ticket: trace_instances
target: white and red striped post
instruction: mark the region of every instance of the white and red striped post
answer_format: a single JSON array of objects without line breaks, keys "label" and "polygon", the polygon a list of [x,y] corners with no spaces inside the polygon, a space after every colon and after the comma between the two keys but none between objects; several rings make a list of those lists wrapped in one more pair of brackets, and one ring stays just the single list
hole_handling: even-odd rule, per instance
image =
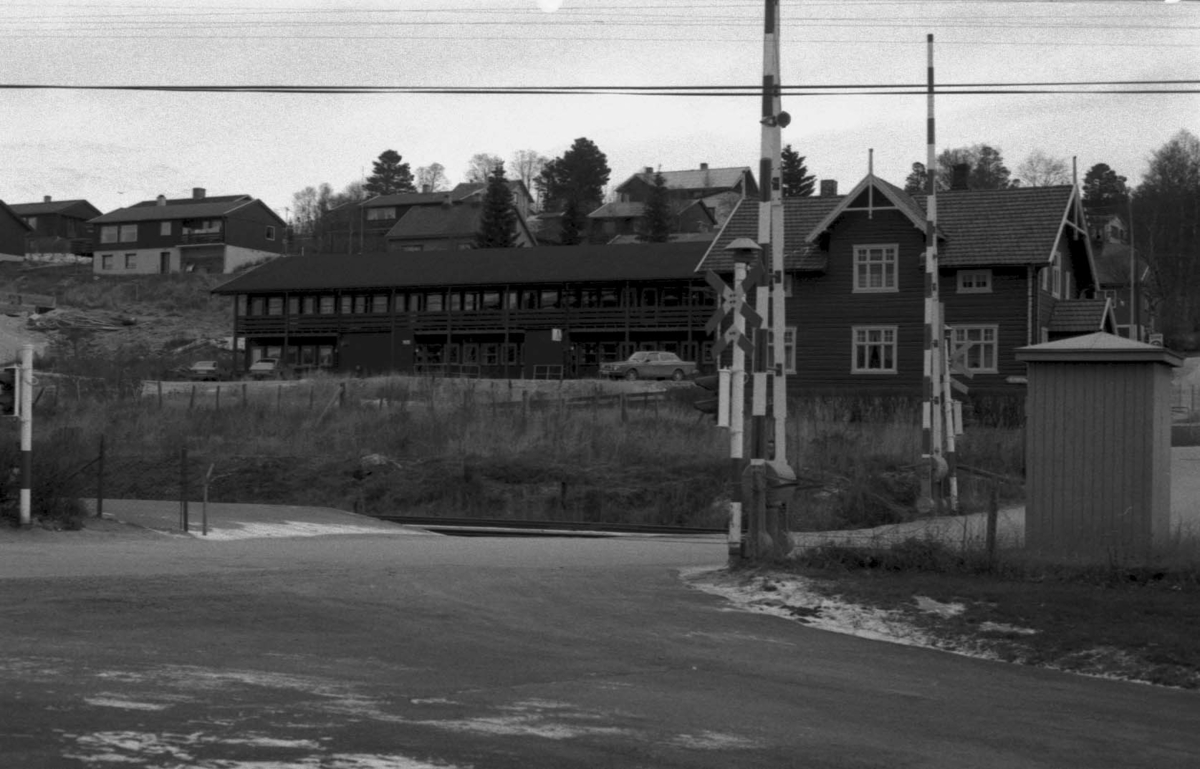
[{"label": "white and red striped post", "polygon": [[943,394],[942,378],[943,326],[940,299],[937,242],[937,161],[935,141],[933,37],[931,33],[927,37],[928,56],[927,75],[927,175],[924,344],[922,431],[923,456],[929,460],[929,472],[922,476],[921,486],[922,498],[920,504],[931,510],[935,504],[941,509],[941,497],[938,488],[945,464],[942,454],[944,423],[941,405]]},{"label": "white and red striped post", "polygon": [[19,381],[16,394],[20,425],[21,477],[19,504],[19,522],[22,527],[31,527],[31,487],[32,465],[32,401],[33,379],[33,347],[29,343],[22,347],[21,365],[17,373]]}]

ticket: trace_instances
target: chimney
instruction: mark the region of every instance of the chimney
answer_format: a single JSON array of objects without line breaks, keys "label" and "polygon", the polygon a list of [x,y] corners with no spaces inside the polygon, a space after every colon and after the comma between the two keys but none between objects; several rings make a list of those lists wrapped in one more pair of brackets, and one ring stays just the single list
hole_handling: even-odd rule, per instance
[{"label": "chimney", "polygon": [[644,168],[644,173],[648,174],[652,174],[654,171],[653,167],[647,166],[645,167]]},{"label": "chimney", "polygon": [[51,197],[50,195],[46,195],[45,194],[43,203],[47,203],[51,202]]},{"label": "chimney", "polygon": [[700,163],[700,170],[708,170],[708,164],[709,163],[704,162]]},{"label": "chimney", "polygon": [[838,192],[838,184],[836,180],[828,179],[824,179],[820,181],[820,187],[819,192],[821,197],[828,197],[837,196]]},{"label": "chimney", "polygon": [[156,203],[159,206],[166,206],[166,200],[165,195],[161,194],[157,196]]},{"label": "chimney", "polygon": [[424,184],[421,188],[421,193],[427,194],[432,192],[432,187],[428,184]]},{"label": "chimney", "polygon": [[968,190],[968,179],[970,171],[970,165],[967,163],[956,163],[952,169],[952,177],[951,190]]},{"label": "chimney", "polygon": [[206,194],[206,189],[199,187],[194,187],[192,197],[196,200],[200,200],[205,198]]}]

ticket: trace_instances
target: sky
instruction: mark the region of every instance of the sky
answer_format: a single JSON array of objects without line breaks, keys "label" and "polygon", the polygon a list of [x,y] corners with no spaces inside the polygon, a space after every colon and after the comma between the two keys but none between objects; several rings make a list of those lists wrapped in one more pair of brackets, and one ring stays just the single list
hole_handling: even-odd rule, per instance
[{"label": "sky", "polygon": [[[394,148],[412,168],[440,162],[452,185],[463,180],[471,155],[487,152],[507,160],[519,149],[557,158],[579,137],[588,137],[608,156],[612,188],[648,165],[664,171],[742,166],[757,170],[761,153],[760,96],[752,92],[763,72],[763,0],[53,0],[6,3],[0,23],[0,84],[65,88],[0,88],[0,199],[10,204],[83,197],[105,212],[158,196],[187,197],[196,186],[213,195],[250,194],[287,217],[296,191],[327,182],[337,191],[367,175],[380,152]],[[1077,163],[1079,179],[1093,164],[1105,162],[1136,185],[1151,153],[1183,128],[1200,135],[1200,93],[1104,93],[1115,88],[1200,90],[1200,1],[1127,0],[983,2],[896,0],[781,1],[781,80],[786,90],[782,106],[793,117],[782,138],[806,158],[808,172],[848,190],[867,173],[870,149],[876,174],[902,186],[914,162],[926,159],[926,35],[933,34],[936,84],[981,84],[984,95],[940,93],[935,99],[937,148],[985,143],[1000,149],[1011,171],[1034,149]],[[743,86],[743,95],[371,93],[297,94],[79,90],[87,86],[240,86],[248,85],[479,88]],[[1180,80],[1187,84],[1059,87],[1088,93],[994,93],[1006,84]],[[860,95],[852,86],[911,86],[909,95]]]}]

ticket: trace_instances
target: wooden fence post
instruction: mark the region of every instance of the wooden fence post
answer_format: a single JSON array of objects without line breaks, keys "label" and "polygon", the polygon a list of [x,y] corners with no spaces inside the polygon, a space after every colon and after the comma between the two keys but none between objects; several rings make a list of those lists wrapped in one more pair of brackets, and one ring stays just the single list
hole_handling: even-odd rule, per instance
[{"label": "wooden fence post", "polygon": [[99,453],[97,465],[97,494],[96,517],[103,518],[104,483],[105,451],[105,438],[102,434],[100,438]]},{"label": "wooden fence post", "polygon": [[188,409],[190,411],[194,409],[196,394],[196,385],[192,385],[189,402]]},{"label": "wooden fence post", "polygon": [[187,449],[185,447],[181,449],[181,475],[180,498],[180,511],[181,527],[184,532],[188,532],[188,506],[187,499],[188,495],[187,480]]}]

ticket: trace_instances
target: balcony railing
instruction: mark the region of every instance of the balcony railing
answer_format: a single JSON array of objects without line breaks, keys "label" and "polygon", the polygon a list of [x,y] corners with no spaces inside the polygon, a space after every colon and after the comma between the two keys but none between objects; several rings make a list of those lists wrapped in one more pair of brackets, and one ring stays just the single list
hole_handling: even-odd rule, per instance
[{"label": "balcony railing", "polygon": [[224,230],[216,231],[183,231],[180,245],[194,245],[215,244],[224,242]]}]

